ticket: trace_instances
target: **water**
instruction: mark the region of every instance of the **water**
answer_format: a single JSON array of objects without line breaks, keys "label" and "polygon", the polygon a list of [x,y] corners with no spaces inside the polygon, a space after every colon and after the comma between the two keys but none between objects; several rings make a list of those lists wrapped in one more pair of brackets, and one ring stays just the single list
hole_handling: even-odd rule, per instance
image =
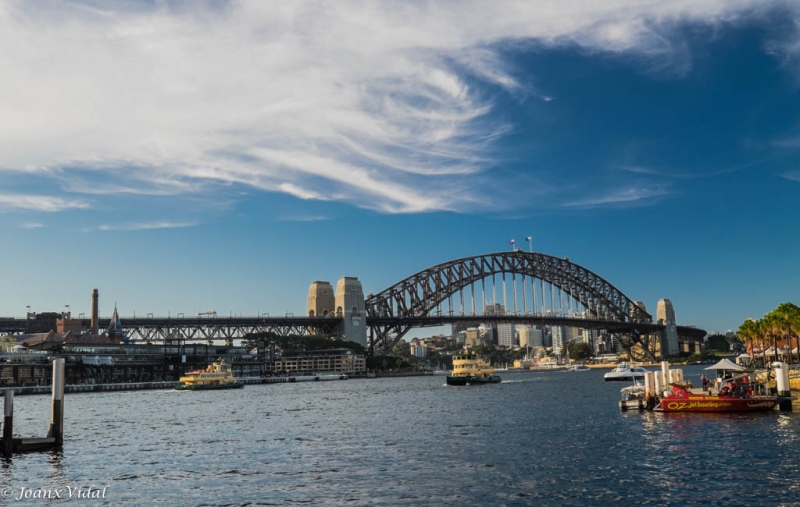
[{"label": "water", "polygon": [[[650,505],[701,506],[800,505],[800,414],[709,415],[620,412],[617,403],[622,382],[602,382],[603,371],[582,372],[501,372],[502,384],[457,388],[444,386],[443,376],[246,386],[243,390],[198,392],[154,391],[71,394],[66,397],[64,454],[35,453],[0,462],[1,483],[18,498],[22,487],[35,491],[60,490],[62,498],[70,493],[65,487],[105,488],[105,499],[71,501],[82,504],[207,506],[248,505],[381,506],[462,505],[520,506],[531,505]],[[15,398],[15,434],[44,437],[49,419],[49,396],[28,396]],[[40,505],[60,500],[11,499],[5,505]],[[700,368],[684,368],[687,379],[698,380]]]}]

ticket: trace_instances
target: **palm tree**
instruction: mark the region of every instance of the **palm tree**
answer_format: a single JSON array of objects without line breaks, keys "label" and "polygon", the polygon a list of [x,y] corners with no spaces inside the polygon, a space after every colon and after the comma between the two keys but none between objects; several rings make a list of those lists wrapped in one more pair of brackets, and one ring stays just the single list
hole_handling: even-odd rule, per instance
[{"label": "palm tree", "polygon": [[[783,346],[784,341],[789,341],[791,334],[789,323],[789,314],[792,312],[785,302],[774,310],[768,313],[764,318],[767,325],[769,336],[771,336],[775,345],[777,355],[778,339]],[[792,348],[790,342],[788,347]]]},{"label": "palm tree", "polygon": [[[769,313],[761,320],[763,327],[762,331],[764,334],[767,340],[772,339],[772,347],[774,350],[775,358],[777,361],[778,345],[778,338],[783,338],[784,334],[784,322],[782,316],[774,310]],[[766,355],[765,357],[765,365],[766,363]]]},{"label": "palm tree", "polygon": [[800,308],[792,303],[782,303],[774,310],[768,314],[773,316],[777,322],[783,339],[785,339],[790,350],[790,363],[792,359],[791,349],[792,345],[793,336],[799,350],[798,359],[800,362]]},{"label": "palm tree", "polygon": [[737,333],[738,337],[745,343],[746,350],[753,360],[754,356],[754,350],[755,344],[759,336],[758,331],[758,323],[753,319],[746,319],[739,327]]}]

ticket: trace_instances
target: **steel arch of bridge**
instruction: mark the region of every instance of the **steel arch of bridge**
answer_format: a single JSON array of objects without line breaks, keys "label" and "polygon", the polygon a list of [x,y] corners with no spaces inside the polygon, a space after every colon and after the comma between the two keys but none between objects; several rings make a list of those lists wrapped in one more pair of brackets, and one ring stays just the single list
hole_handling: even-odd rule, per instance
[{"label": "steel arch of bridge", "polygon": [[503,252],[463,258],[436,265],[419,272],[374,295],[369,295],[365,303],[368,322],[372,317],[376,323],[370,326],[369,346],[371,350],[389,351],[413,326],[403,321],[404,318],[425,317],[447,300],[467,287],[494,275],[503,274],[521,275],[540,280],[558,288],[583,306],[593,319],[626,324],[652,324],[652,317],[632,300],[606,280],[589,270],[564,258],[559,258],[541,253],[519,251]]}]

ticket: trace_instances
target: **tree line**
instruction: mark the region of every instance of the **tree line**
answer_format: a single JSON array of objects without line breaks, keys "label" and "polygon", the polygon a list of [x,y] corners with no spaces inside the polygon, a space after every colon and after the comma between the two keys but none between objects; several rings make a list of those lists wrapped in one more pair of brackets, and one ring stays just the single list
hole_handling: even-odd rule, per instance
[{"label": "tree line", "polygon": [[768,351],[770,347],[773,352],[770,356],[776,356],[781,348],[785,349],[784,355],[791,361],[795,354],[800,362],[800,307],[792,303],[783,303],[760,319],[747,319],[738,328],[738,336],[745,344],[748,352],[755,360],[761,353],[764,364],[768,361]]}]

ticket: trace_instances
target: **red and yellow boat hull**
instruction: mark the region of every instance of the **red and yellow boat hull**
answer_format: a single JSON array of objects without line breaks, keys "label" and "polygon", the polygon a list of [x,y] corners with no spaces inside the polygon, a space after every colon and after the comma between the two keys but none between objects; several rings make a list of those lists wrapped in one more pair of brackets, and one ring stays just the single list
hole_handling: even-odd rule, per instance
[{"label": "red and yellow boat hull", "polygon": [[740,397],[709,394],[695,394],[683,389],[674,389],[672,393],[662,399],[655,408],[655,410],[665,412],[743,412],[772,410],[778,402],[777,396],[760,396]]}]

